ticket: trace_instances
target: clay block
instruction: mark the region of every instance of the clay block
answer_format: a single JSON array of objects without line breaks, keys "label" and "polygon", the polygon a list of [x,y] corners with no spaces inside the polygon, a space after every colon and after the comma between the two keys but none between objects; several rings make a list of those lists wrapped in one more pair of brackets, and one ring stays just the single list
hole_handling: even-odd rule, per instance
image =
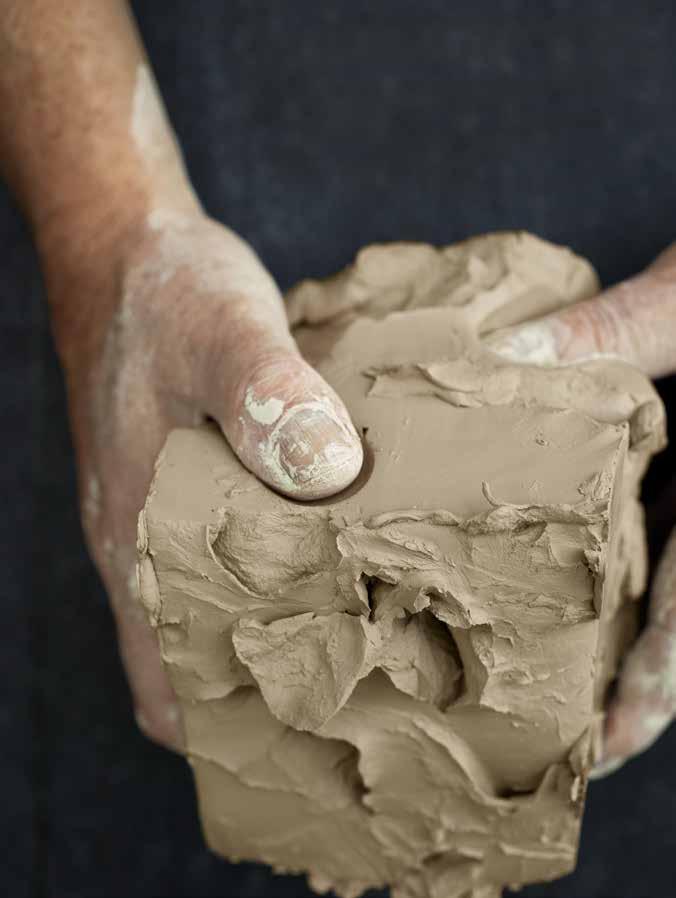
[{"label": "clay block", "polygon": [[491,898],[504,888],[565,875],[575,864],[588,770],[596,757],[606,689],[635,630],[635,599],[644,590],[646,557],[639,486],[650,457],[664,442],[664,412],[654,389],[640,373],[617,361],[596,360],[558,370],[510,364],[491,353],[484,338],[493,331],[592,294],[599,288],[590,265],[566,251],[523,234],[500,234],[443,249],[404,244],[369,248],[344,272],[327,282],[306,282],[291,293],[288,307],[301,348],[344,399],[365,444],[366,462],[358,481],[341,495],[312,503],[292,501],[269,490],[242,467],[214,428],[172,432],[163,451],[139,528],[141,593],[183,710],[189,760],[194,770],[204,831],[211,849],[233,860],[262,860],[278,871],[307,872],[312,887],[352,898],[369,888],[391,885],[393,898]]}]

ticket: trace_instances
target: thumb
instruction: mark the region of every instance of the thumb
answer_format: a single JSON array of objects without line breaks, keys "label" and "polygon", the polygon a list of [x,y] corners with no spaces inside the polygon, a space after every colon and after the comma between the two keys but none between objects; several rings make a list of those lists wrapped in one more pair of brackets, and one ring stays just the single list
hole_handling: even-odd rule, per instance
[{"label": "thumb", "polygon": [[247,289],[236,290],[223,302],[217,304],[205,323],[208,332],[199,343],[202,363],[196,366],[198,381],[192,390],[201,407],[219,423],[232,449],[248,469],[275,490],[297,499],[317,499],[336,493],[348,486],[360,471],[363,460],[362,444],[343,403],[335,392],[301,356],[288,330],[281,297],[275,283],[249,250],[246,255],[239,253],[238,263],[243,272],[240,281]]},{"label": "thumb", "polygon": [[348,486],[358,476],[363,460],[362,445],[343,403],[327,383],[300,356],[295,348],[272,352],[255,340],[248,348],[237,387],[223,405],[217,417],[230,444],[246,467],[273,488],[296,499],[315,499],[334,494]]},{"label": "thumb", "polygon": [[607,290],[598,296],[572,305],[554,314],[492,335],[486,342],[491,350],[511,361],[553,366],[607,356],[621,359],[641,369],[650,377],[660,377],[676,371],[676,246],[668,249],[644,272]]}]

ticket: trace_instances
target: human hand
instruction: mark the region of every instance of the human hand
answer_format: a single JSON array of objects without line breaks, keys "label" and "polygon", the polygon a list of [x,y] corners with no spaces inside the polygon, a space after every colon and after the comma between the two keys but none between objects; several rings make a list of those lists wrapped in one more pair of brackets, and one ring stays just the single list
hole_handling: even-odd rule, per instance
[{"label": "human hand", "polygon": [[[87,310],[85,318],[56,322],[57,338],[65,368],[71,421],[77,453],[83,522],[88,544],[111,598],[123,661],[130,681],[139,725],[154,740],[177,748],[182,743],[179,712],[172,688],[161,664],[157,640],[136,597],[136,521],[151,479],[155,459],[172,427],[192,426],[210,416],[219,424],[232,449],[252,472],[276,489],[296,498],[317,498],[339,491],[353,480],[362,466],[362,446],[341,401],[323,379],[301,359],[287,328],[282,301],[274,282],[250,248],[237,236],[198,211],[188,212],[156,212],[108,253],[115,261],[78,267],[66,277],[52,264],[49,292],[68,292],[71,307]],[[55,309],[67,304],[52,296]]]},{"label": "human hand", "polygon": [[[605,356],[620,358],[638,367],[653,378],[676,373],[676,248],[676,244],[667,250],[645,271],[591,299],[573,305],[556,314],[518,327],[491,343],[491,349],[512,360],[551,366]],[[648,748],[676,717],[676,534],[673,530],[653,580],[647,625],[628,655],[620,672],[617,692],[611,702],[606,719],[603,756],[595,772],[596,777],[612,772],[628,759]]]},{"label": "human hand", "polygon": [[0,169],[30,221],[43,269],[57,347],[63,363],[76,451],[86,539],[112,600],[122,653],[141,726],[155,740],[178,747],[181,737],[178,708],[143,609],[135,599],[136,522],[152,476],[154,461],[170,429],[213,417],[243,464],[272,487],[298,498],[316,498],[339,491],[353,480],[362,465],[362,446],[342,404],[327,384],[301,359],[288,330],[279,291],[251,249],[235,234],[205,216],[191,183],[126,0],[104,3],[70,0],[68,17],[58,0],[5,0],[0,7]]}]

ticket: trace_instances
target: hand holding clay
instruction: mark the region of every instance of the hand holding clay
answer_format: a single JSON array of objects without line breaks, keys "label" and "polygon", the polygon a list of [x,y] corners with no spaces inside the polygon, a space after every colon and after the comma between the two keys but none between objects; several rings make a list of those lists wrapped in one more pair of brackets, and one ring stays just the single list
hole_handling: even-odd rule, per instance
[{"label": "hand holding clay", "polygon": [[135,595],[136,521],[152,475],[154,461],[171,429],[199,423],[208,416],[216,420],[243,464],[275,489],[297,498],[323,497],[349,484],[361,468],[361,445],[341,401],[321,377],[300,358],[288,331],[278,290],[250,249],[230,231],[204,217],[156,213],[124,265],[118,294],[110,300],[115,312],[100,338],[100,351],[92,358],[72,366],[69,379],[72,423],[78,450],[85,528],[91,550],[111,596],[118,624],[121,649],[133,688],[140,726],[157,740],[174,745],[178,738],[172,693],[161,667],[155,638],[140,615]]},{"label": "hand holding clay", "polygon": [[[654,263],[639,275],[609,289],[597,297],[575,304],[558,313],[514,329],[496,338],[492,348],[510,359],[542,365],[560,365],[596,356],[614,356],[629,362],[654,378],[676,373],[676,248],[675,244],[661,254]],[[647,627],[625,661],[616,695],[609,709],[606,726],[604,760],[598,769],[598,775],[613,771],[625,760],[649,747],[673,720],[676,713],[676,535],[673,531],[654,579]]]},{"label": "hand holding clay", "polygon": [[172,690],[161,665],[156,641],[135,598],[136,521],[150,483],[155,459],[171,428],[214,418],[244,465],[273,488],[297,498],[318,498],[341,490],[355,478],[362,464],[362,446],[340,399],[299,354],[290,335],[278,288],[252,251],[237,235],[206,217],[194,195],[126,3],[91,4],[88,0],[73,0],[65,23],[60,3],[10,0],[0,5],[0,165],[33,227],[44,271],[58,350],[64,363],[88,543],[113,602],[123,656],[142,728],[156,740],[173,745],[180,743],[179,718]]},{"label": "hand holding clay", "polygon": [[350,898],[389,884],[393,898],[498,898],[503,890],[564,875],[575,867],[588,772],[601,759],[603,712],[619,663],[636,638],[638,599],[645,590],[647,561],[640,483],[652,455],[665,445],[665,409],[647,376],[621,360],[598,359],[558,369],[508,362],[486,348],[492,335],[598,294],[598,279],[588,262],[529,234],[502,232],[442,248],[405,243],[366,247],[348,268],[327,280],[306,279],[289,292],[287,306],[298,346],[345,402],[364,441],[367,462],[352,488],[319,503],[298,503],[272,492],[243,468],[213,426],[175,430],[167,439],[146,506],[139,518],[139,592],[180,704],[205,836],[211,849],[229,858],[266,862],[279,871],[307,872],[312,888]]}]

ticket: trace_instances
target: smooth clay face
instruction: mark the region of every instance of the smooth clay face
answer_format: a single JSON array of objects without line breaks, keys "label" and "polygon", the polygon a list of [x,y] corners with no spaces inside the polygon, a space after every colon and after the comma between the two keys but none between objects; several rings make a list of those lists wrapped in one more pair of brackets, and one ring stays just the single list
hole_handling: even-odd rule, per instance
[{"label": "smooth clay face", "polygon": [[368,248],[347,271],[326,282],[306,282],[292,292],[289,309],[302,350],[343,398],[364,441],[366,462],[358,481],[342,495],[313,503],[295,502],[271,492],[240,465],[215,429],[176,431],[167,441],[140,525],[142,595],[181,704],[207,842],[229,858],[265,861],[279,871],[308,872],[312,887],[354,897],[369,888],[391,885],[394,898],[490,898],[504,887],[560,876],[574,866],[587,775],[600,731],[604,693],[634,628],[634,599],[643,590],[645,552],[639,484],[650,457],[664,439],[663,407],[644,376],[619,362],[598,361],[556,370],[511,365],[492,354],[483,340],[490,332],[595,293],[597,281],[587,262],[525,234],[499,234],[444,249],[405,244]]}]

